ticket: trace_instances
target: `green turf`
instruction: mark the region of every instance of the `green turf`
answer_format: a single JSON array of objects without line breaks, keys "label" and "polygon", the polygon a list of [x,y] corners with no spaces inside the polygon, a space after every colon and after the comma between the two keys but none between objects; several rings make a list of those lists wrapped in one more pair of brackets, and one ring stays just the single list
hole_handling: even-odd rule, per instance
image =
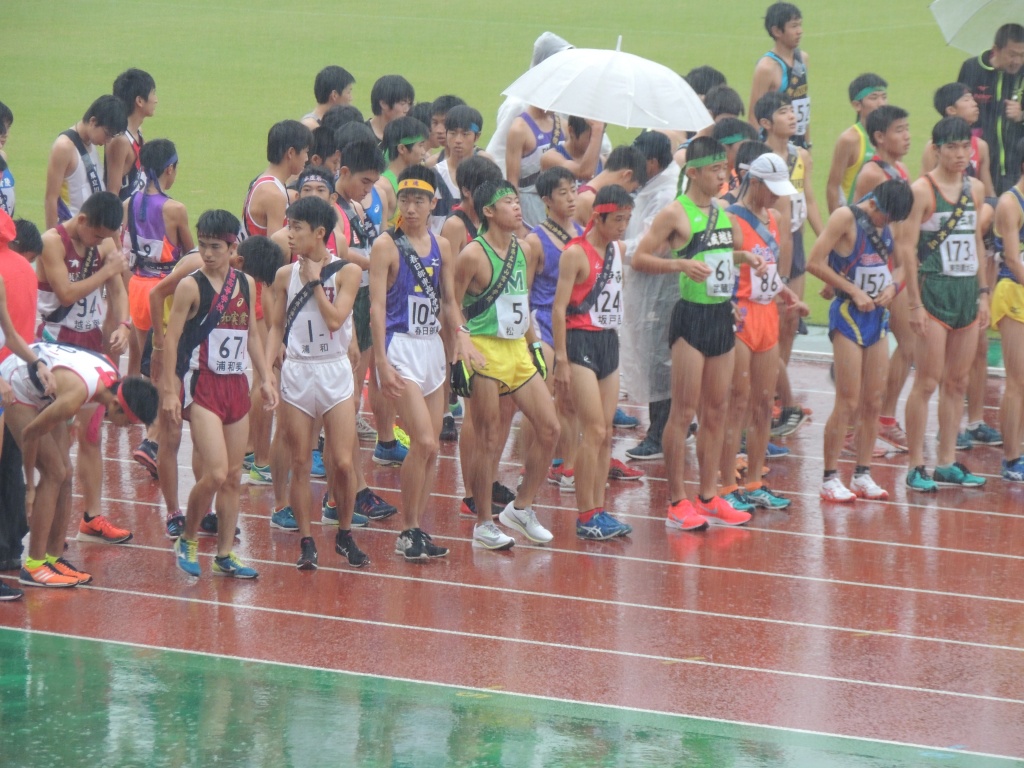
[{"label": "green turf", "polygon": [[933,766],[984,768],[1010,765],[1010,761],[931,750],[508,695],[498,691],[478,691],[56,637],[0,629],[0,719],[3,729],[0,763],[6,766],[49,765],[102,766],[312,766],[319,765],[417,767],[501,766],[673,768],[926,768]]},{"label": "green turf", "polygon": [[[356,76],[355,103],[369,116],[369,93],[375,77],[397,71],[414,83],[419,101],[456,92],[484,114],[484,140],[490,135],[501,91],[527,67],[534,39],[545,28],[559,33],[578,46],[612,47],[621,33],[625,50],[657,60],[683,73],[695,66],[710,63],[724,72],[746,101],[755,61],[770,43],[761,23],[768,0],[734,0],[728,3],[666,3],[661,0],[638,0],[617,4],[521,0],[507,6],[474,0],[424,5],[253,0],[215,0],[201,3],[146,0],[39,0],[4,5],[4,73],[0,99],[13,109],[15,121],[7,148],[16,178],[20,215],[41,222],[46,160],[54,137],[77,120],[95,97],[109,90],[116,74],[132,65],[154,74],[160,103],[155,116],[143,125],[147,138],[170,137],[178,146],[181,173],[173,192],[191,211],[192,222],[205,207],[224,207],[239,213],[248,182],[265,167],[266,131],[276,120],[299,117],[313,107],[312,81],[319,68],[341,63]],[[965,54],[945,46],[924,2],[801,0],[806,27],[803,46],[809,55],[815,166],[813,178],[822,206],[829,159],[835,138],[853,119],[846,92],[850,79],[865,71],[876,71],[890,80],[890,100],[909,109],[915,138],[908,162],[914,173],[935,114],[929,103],[934,88],[953,79]],[[610,131],[616,141],[630,139],[632,134],[620,129]],[[815,317],[824,317],[818,302]]]}]

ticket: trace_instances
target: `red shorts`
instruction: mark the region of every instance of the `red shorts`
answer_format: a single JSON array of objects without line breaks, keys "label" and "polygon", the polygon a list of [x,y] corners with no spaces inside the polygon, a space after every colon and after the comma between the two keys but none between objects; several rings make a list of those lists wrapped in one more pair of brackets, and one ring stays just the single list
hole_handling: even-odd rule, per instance
[{"label": "red shorts", "polygon": [[106,355],[103,344],[102,330],[98,328],[83,332],[77,331],[64,326],[61,326],[56,339],[57,343],[70,344]]},{"label": "red shorts", "polygon": [[764,304],[742,299],[738,303],[741,320],[737,327],[737,339],[741,341],[754,353],[768,351],[777,345],[779,340],[779,317],[777,305],[774,301]]},{"label": "red shorts", "polygon": [[247,377],[243,374],[217,374],[207,370],[188,370],[185,375],[182,390],[182,412],[185,419],[189,419],[188,410],[192,404],[196,404],[217,416],[224,425],[234,424],[247,416],[250,409],[249,385]]}]

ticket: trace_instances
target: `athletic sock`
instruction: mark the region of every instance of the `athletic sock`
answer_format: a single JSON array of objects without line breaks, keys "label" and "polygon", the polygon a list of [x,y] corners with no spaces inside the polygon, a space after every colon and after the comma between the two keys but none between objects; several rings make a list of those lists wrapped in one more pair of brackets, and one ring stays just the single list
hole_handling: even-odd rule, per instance
[{"label": "athletic sock", "polygon": [[879,416],[879,423],[884,426],[894,426],[896,423],[896,417]]},{"label": "athletic sock", "polygon": [[556,459],[552,459],[551,466],[556,468],[562,466],[563,464],[563,459],[559,458],[554,458]]},{"label": "athletic sock", "polygon": [[590,522],[591,519],[599,512],[600,512],[600,508],[594,508],[585,512],[581,512],[578,517],[580,521],[585,524]]},{"label": "athletic sock", "polygon": [[87,511],[83,513],[83,515],[84,519],[87,523],[92,521],[95,517],[94,515],[90,515],[88,511]]},{"label": "athletic sock", "polygon": [[866,475],[870,475],[870,467],[868,466],[857,465],[854,472],[854,476]]},{"label": "athletic sock", "polygon": [[705,498],[705,497],[698,495],[698,500],[699,498],[700,502],[706,505],[711,503],[713,501],[714,497],[715,496]]},{"label": "athletic sock", "polygon": [[59,557],[48,554],[45,557],[45,562],[52,565],[58,560]]},{"label": "athletic sock", "polygon": [[47,562],[45,558],[41,560],[38,560],[30,558],[26,558],[25,563],[25,569],[29,571],[35,570],[43,565]]},{"label": "athletic sock", "polygon": [[984,421],[978,420],[980,421],[970,422],[967,425],[967,430],[972,431],[980,428]]},{"label": "athletic sock", "polygon": [[393,439],[389,441],[378,441],[379,445],[384,448],[394,448],[397,444],[397,439]]},{"label": "athletic sock", "polygon": [[825,470],[823,474],[823,478],[824,482],[827,482],[834,477],[836,477],[838,472],[835,468],[831,470]]}]

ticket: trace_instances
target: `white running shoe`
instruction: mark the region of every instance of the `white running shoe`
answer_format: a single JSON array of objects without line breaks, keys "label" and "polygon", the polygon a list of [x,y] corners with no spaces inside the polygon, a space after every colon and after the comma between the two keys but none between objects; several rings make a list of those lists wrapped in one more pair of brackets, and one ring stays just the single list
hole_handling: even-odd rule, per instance
[{"label": "white running shoe", "polygon": [[887,500],[889,496],[887,491],[879,486],[873,479],[870,474],[854,475],[851,483],[850,490],[859,498],[871,500]]},{"label": "white running shoe", "polygon": [[506,550],[514,546],[515,540],[511,537],[503,533],[492,521],[488,523],[479,524],[474,527],[473,540],[473,546],[493,550]]},{"label": "white running shoe", "polygon": [[559,490],[562,492],[575,493],[575,479],[574,472],[570,471],[569,475],[563,472],[558,483]]},{"label": "white running shoe", "polygon": [[374,427],[369,424],[362,416],[357,416],[356,423],[356,427],[357,435],[359,440],[367,441],[376,440],[377,433]]},{"label": "white running shoe", "polygon": [[503,525],[517,530],[527,537],[531,542],[543,544],[549,543],[553,539],[553,535],[543,526],[539,522],[534,511],[531,507],[521,510],[514,508],[514,502],[510,502],[499,515],[499,520]]},{"label": "white running shoe", "polygon": [[837,474],[830,479],[822,484],[820,494],[822,500],[830,502],[841,503],[850,503],[856,500],[857,496],[844,486]]}]

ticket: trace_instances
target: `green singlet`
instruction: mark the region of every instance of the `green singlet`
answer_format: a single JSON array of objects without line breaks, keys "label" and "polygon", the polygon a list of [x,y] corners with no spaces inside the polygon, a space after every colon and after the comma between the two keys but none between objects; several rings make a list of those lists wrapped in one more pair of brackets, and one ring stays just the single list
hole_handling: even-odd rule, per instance
[{"label": "green singlet", "polygon": [[959,193],[956,201],[949,202],[936,186],[930,175],[924,176],[932,184],[935,201],[935,209],[932,215],[922,223],[918,244],[919,269],[918,276],[922,303],[929,314],[952,329],[964,328],[974,322],[977,311],[979,257],[976,238],[977,216],[973,196],[968,185],[968,202],[955,228],[937,248],[929,248],[929,242],[943,227],[959,204]]},{"label": "green singlet", "polygon": [[705,263],[711,267],[712,273],[705,282],[695,282],[681,272],[679,278],[680,298],[690,302],[700,304],[719,304],[731,299],[734,283],[732,223],[724,210],[719,209],[714,231],[705,239],[705,232],[709,222],[708,215],[684,194],[677,197],[691,223],[691,236],[689,242],[682,248],[675,251],[675,256]]},{"label": "green singlet", "polygon": [[[497,300],[481,314],[469,320],[466,326],[472,336],[489,336],[510,339],[516,339],[524,336],[531,321],[528,294],[526,260],[522,248],[517,245],[515,263],[510,276]],[[463,299],[462,305],[464,309],[475,303],[481,296],[486,295],[499,277],[505,262],[486,241],[481,235],[474,239],[481,245],[491,263],[492,273],[487,289],[475,296],[467,292]]]}]

